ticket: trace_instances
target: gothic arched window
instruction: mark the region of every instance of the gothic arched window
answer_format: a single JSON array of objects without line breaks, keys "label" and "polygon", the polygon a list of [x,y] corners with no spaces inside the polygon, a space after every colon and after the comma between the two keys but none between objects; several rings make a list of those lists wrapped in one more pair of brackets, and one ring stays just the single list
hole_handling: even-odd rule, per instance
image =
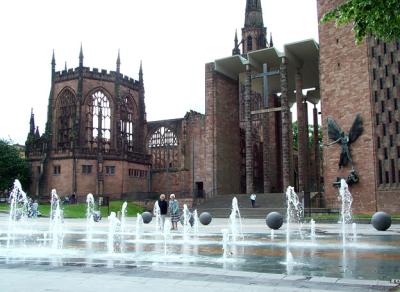
[{"label": "gothic arched window", "polygon": [[161,169],[176,168],[178,165],[178,141],[177,137],[174,132],[170,129],[166,127],[160,127],[152,134],[149,140],[148,144],[149,154],[151,155],[153,168],[156,169]]},{"label": "gothic arched window", "polygon": [[74,120],[76,117],[76,103],[74,94],[71,90],[65,89],[61,94],[58,99],[57,110],[57,148],[69,148],[73,139],[73,128]]},{"label": "gothic arched window", "polygon": [[123,105],[121,107],[121,113],[120,130],[123,141],[125,141],[127,145],[127,151],[134,151],[134,145],[136,132],[137,120],[137,114],[135,106],[133,101],[131,97],[125,97]]},{"label": "gothic arched window", "polygon": [[110,150],[111,130],[111,107],[109,98],[101,91],[97,91],[88,99],[86,116],[87,142],[91,148],[97,148],[99,140],[103,145],[105,150]]},{"label": "gothic arched window", "polygon": [[249,35],[247,38],[247,51],[251,51],[252,49],[252,37]]}]

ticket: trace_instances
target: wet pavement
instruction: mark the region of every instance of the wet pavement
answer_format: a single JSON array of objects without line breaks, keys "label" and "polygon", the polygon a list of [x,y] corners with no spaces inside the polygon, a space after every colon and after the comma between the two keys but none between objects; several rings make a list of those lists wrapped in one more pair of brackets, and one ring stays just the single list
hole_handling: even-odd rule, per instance
[{"label": "wet pavement", "polygon": [[[274,238],[270,239],[270,231],[263,219],[243,219],[242,226],[246,238],[238,243],[231,243],[227,259],[222,260],[221,230],[228,227],[228,219],[215,218],[209,226],[199,226],[199,239],[191,238],[187,241],[183,241],[180,231],[171,233],[169,240],[163,243],[162,235],[152,235],[154,224],[143,225],[143,245],[138,253],[138,242],[134,240],[136,218],[127,218],[126,226],[129,232],[125,236],[125,247],[117,246],[115,254],[110,255],[105,248],[109,221],[105,219],[94,225],[95,238],[90,246],[97,252],[88,253],[85,239],[86,219],[64,219],[65,238],[63,251],[46,248],[40,237],[47,231],[49,218],[40,218],[24,226],[38,233],[32,243],[28,240],[20,241],[15,249],[7,249],[4,240],[0,241],[0,291],[140,291],[144,289],[151,291],[175,291],[181,289],[193,291],[370,291],[396,289],[400,275],[400,225],[393,225],[388,231],[378,232],[371,225],[357,224],[357,238],[352,238],[351,229],[346,247],[342,249],[340,237],[341,227],[337,224],[316,224],[316,243],[309,238],[309,224],[303,224],[304,238],[293,235],[289,251],[286,247],[285,225],[279,230],[274,232]],[[0,213],[0,238],[7,228],[7,216]],[[284,263],[288,255],[288,250],[293,258],[292,266]]]}]

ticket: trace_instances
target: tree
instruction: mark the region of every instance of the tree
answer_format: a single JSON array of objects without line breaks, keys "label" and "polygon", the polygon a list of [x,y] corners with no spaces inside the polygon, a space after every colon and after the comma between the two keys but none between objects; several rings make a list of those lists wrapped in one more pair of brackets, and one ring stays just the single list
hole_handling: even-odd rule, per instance
[{"label": "tree", "polygon": [[[292,123],[293,141],[293,149],[297,151],[298,149],[298,122],[296,121]],[[309,149],[312,149],[313,141],[313,135],[314,127],[313,125],[309,125],[308,128],[308,133],[309,141],[308,145]],[[318,141],[319,145],[322,145],[322,131],[320,125],[318,125]]]},{"label": "tree", "polygon": [[366,37],[370,35],[388,42],[395,41],[400,38],[400,0],[349,0],[325,14],[321,19],[321,23],[325,23],[331,20],[335,20],[337,26],[345,24],[352,23],[355,34],[356,42],[359,43]]},{"label": "tree", "polygon": [[19,150],[8,141],[0,139],[0,193],[11,188],[15,179],[19,179],[23,187],[26,188],[29,186],[30,180],[30,175],[29,166],[25,159],[20,157]]}]

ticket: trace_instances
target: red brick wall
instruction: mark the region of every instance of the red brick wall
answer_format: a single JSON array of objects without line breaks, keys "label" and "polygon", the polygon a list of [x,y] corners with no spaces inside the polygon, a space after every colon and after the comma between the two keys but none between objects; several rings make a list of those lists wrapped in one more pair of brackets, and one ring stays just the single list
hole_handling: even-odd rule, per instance
[{"label": "red brick wall", "polygon": [[[320,76],[322,117],[324,136],[324,144],[328,143],[326,120],[328,116],[332,117],[344,131],[348,132],[357,113],[361,113],[364,126],[364,134],[351,146],[353,159],[361,181],[350,188],[354,200],[353,207],[355,212],[374,212],[376,208],[375,194],[376,190],[375,183],[375,171],[373,139],[373,127],[371,119],[371,102],[369,64],[367,46],[365,42],[355,45],[354,35],[350,25],[335,28],[334,23],[330,22],[319,26],[320,46]],[[337,176],[347,177],[350,170],[349,166],[341,170],[338,169],[338,165],[340,153],[340,145],[335,145],[324,149],[324,166],[325,196],[328,207],[336,207],[339,203],[336,196],[337,190],[332,185]],[[318,0],[318,19],[326,12],[344,0]]]},{"label": "red brick wall", "polygon": [[206,64],[205,80],[206,116],[206,171],[207,179],[205,187],[208,196],[235,193],[240,192],[240,142],[239,113],[238,82],[220,74],[214,70],[214,63]]}]

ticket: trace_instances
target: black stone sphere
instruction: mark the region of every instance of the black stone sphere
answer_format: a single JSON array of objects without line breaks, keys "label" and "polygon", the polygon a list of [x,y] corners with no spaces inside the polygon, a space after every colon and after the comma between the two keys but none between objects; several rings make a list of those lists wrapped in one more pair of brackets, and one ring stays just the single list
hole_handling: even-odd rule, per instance
[{"label": "black stone sphere", "polygon": [[212,219],[212,218],[211,214],[207,212],[204,212],[200,214],[199,219],[200,223],[204,225],[209,225],[211,223]]},{"label": "black stone sphere", "polygon": [[145,211],[147,212],[142,213],[142,215],[143,223],[146,224],[150,223],[152,220],[152,213]]},{"label": "black stone sphere", "polygon": [[384,212],[377,212],[372,216],[371,223],[376,230],[381,231],[385,231],[390,228],[392,222],[391,217],[391,216]]},{"label": "black stone sphere", "polygon": [[283,217],[280,213],[276,212],[272,212],[268,214],[266,218],[266,223],[268,227],[272,229],[277,230],[283,225]]}]

